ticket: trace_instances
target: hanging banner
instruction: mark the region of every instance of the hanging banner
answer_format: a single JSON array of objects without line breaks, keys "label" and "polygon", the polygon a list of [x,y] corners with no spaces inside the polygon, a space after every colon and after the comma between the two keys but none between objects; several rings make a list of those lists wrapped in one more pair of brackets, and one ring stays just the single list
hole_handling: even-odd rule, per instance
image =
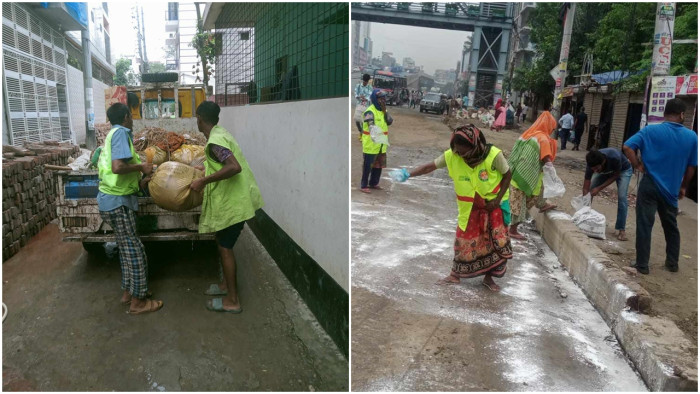
[{"label": "hanging banner", "polygon": [[675,3],[658,3],[656,18],[652,64],[652,75],[668,75],[671,63],[672,42],[675,14]]},{"label": "hanging banner", "polygon": [[676,91],[677,77],[673,76],[667,77],[653,77],[649,102],[648,106],[649,110],[647,124],[654,124],[664,122],[664,111],[666,102],[674,98]]}]

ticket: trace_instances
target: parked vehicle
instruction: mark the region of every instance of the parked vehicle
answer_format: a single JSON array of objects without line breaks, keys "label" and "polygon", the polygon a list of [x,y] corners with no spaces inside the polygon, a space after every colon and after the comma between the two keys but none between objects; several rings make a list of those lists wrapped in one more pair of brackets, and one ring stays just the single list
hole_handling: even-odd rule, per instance
[{"label": "parked vehicle", "polygon": [[445,111],[447,104],[447,100],[442,97],[444,96],[438,93],[430,92],[426,93],[420,103],[420,112],[426,112],[431,111],[437,114],[441,114]]}]

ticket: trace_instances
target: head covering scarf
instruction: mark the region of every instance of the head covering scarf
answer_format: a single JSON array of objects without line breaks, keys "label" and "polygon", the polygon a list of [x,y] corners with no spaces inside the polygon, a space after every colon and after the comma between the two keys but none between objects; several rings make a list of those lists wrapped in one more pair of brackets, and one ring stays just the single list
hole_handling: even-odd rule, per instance
[{"label": "head covering scarf", "polygon": [[380,90],[381,89],[375,88],[372,92],[370,96],[370,100],[373,105],[379,110],[381,110],[381,107],[378,101],[379,96],[380,97],[384,97],[385,93]]},{"label": "head covering scarf", "polygon": [[471,124],[455,129],[452,135],[450,143],[450,147],[454,150],[455,139],[458,135],[468,142],[469,145],[473,147],[469,157],[463,157],[469,166],[473,167],[483,161],[488,155],[491,145],[486,143],[485,136],[478,128]]},{"label": "head covering scarf", "polygon": [[502,105],[502,99],[498,99],[497,103],[496,104],[495,109],[498,110]]},{"label": "head covering scarf", "polygon": [[556,121],[549,111],[544,111],[530,127],[520,137],[523,141],[534,137],[538,140],[540,147],[540,160],[547,156],[550,156],[552,161],[555,159],[557,150],[557,140],[550,138],[550,135],[557,125]]}]

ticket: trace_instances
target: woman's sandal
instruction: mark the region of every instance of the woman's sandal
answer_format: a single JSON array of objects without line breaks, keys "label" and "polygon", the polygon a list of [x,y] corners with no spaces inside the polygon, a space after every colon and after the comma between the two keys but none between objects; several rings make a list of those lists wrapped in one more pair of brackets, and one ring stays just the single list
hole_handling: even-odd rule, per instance
[{"label": "woman's sandal", "polygon": [[[130,299],[126,301],[122,301],[122,305],[129,306],[131,302],[131,297]],[[151,291],[147,291],[146,296],[146,298],[152,298],[153,295]]]},{"label": "woman's sandal", "polygon": [[496,292],[500,291],[500,287],[494,283],[493,285],[487,284],[487,283],[482,281],[482,285],[483,285],[489,289],[491,291]]},{"label": "woman's sandal", "polygon": [[149,299],[145,302],[147,302],[147,308],[144,309],[139,311],[134,311],[130,310],[126,312],[131,315],[137,315],[146,313],[155,312],[161,309],[164,305],[162,300],[157,300],[157,301]]}]

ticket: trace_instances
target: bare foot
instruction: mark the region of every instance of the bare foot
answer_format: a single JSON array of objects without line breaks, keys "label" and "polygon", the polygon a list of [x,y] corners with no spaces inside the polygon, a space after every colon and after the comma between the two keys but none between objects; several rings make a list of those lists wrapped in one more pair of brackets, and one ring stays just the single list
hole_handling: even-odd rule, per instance
[{"label": "bare foot", "polygon": [[231,301],[228,297],[223,297],[222,300],[223,300],[223,304],[224,310],[240,310],[241,308],[240,301],[236,299],[236,302]]},{"label": "bare foot", "polygon": [[558,206],[553,204],[552,204],[548,204],[539,210],[540,213],[543,213],[556,208]]},{"label": "bare foot", "polygon": [[500,291],[501,289],[493,280],[491,277],[485,277],[483,281],[482,280],[482,284],[490,290],[496,292]]},{"label": "bare foot", "polygon": [[371,193],[370,189],[368,188],[360,188],[360,191],[364,193],[368,193],[367,194]]},{"label": "bare foot", "polygon": [[460,283],[460,279],[451,275],[437,281],[435,285],[449,285],[456,284]]},{"label": "bare foot", "polygon": [[617,239],[621,241],[628,241],[628,239],[624,230],[621,230],[617,236]]},{"label": "bare foot", "polygon": [[125,289],[121,298],[120,301],[122,304],[126,304],[130,303],[131,299],[131,294],[126,290]]}]

